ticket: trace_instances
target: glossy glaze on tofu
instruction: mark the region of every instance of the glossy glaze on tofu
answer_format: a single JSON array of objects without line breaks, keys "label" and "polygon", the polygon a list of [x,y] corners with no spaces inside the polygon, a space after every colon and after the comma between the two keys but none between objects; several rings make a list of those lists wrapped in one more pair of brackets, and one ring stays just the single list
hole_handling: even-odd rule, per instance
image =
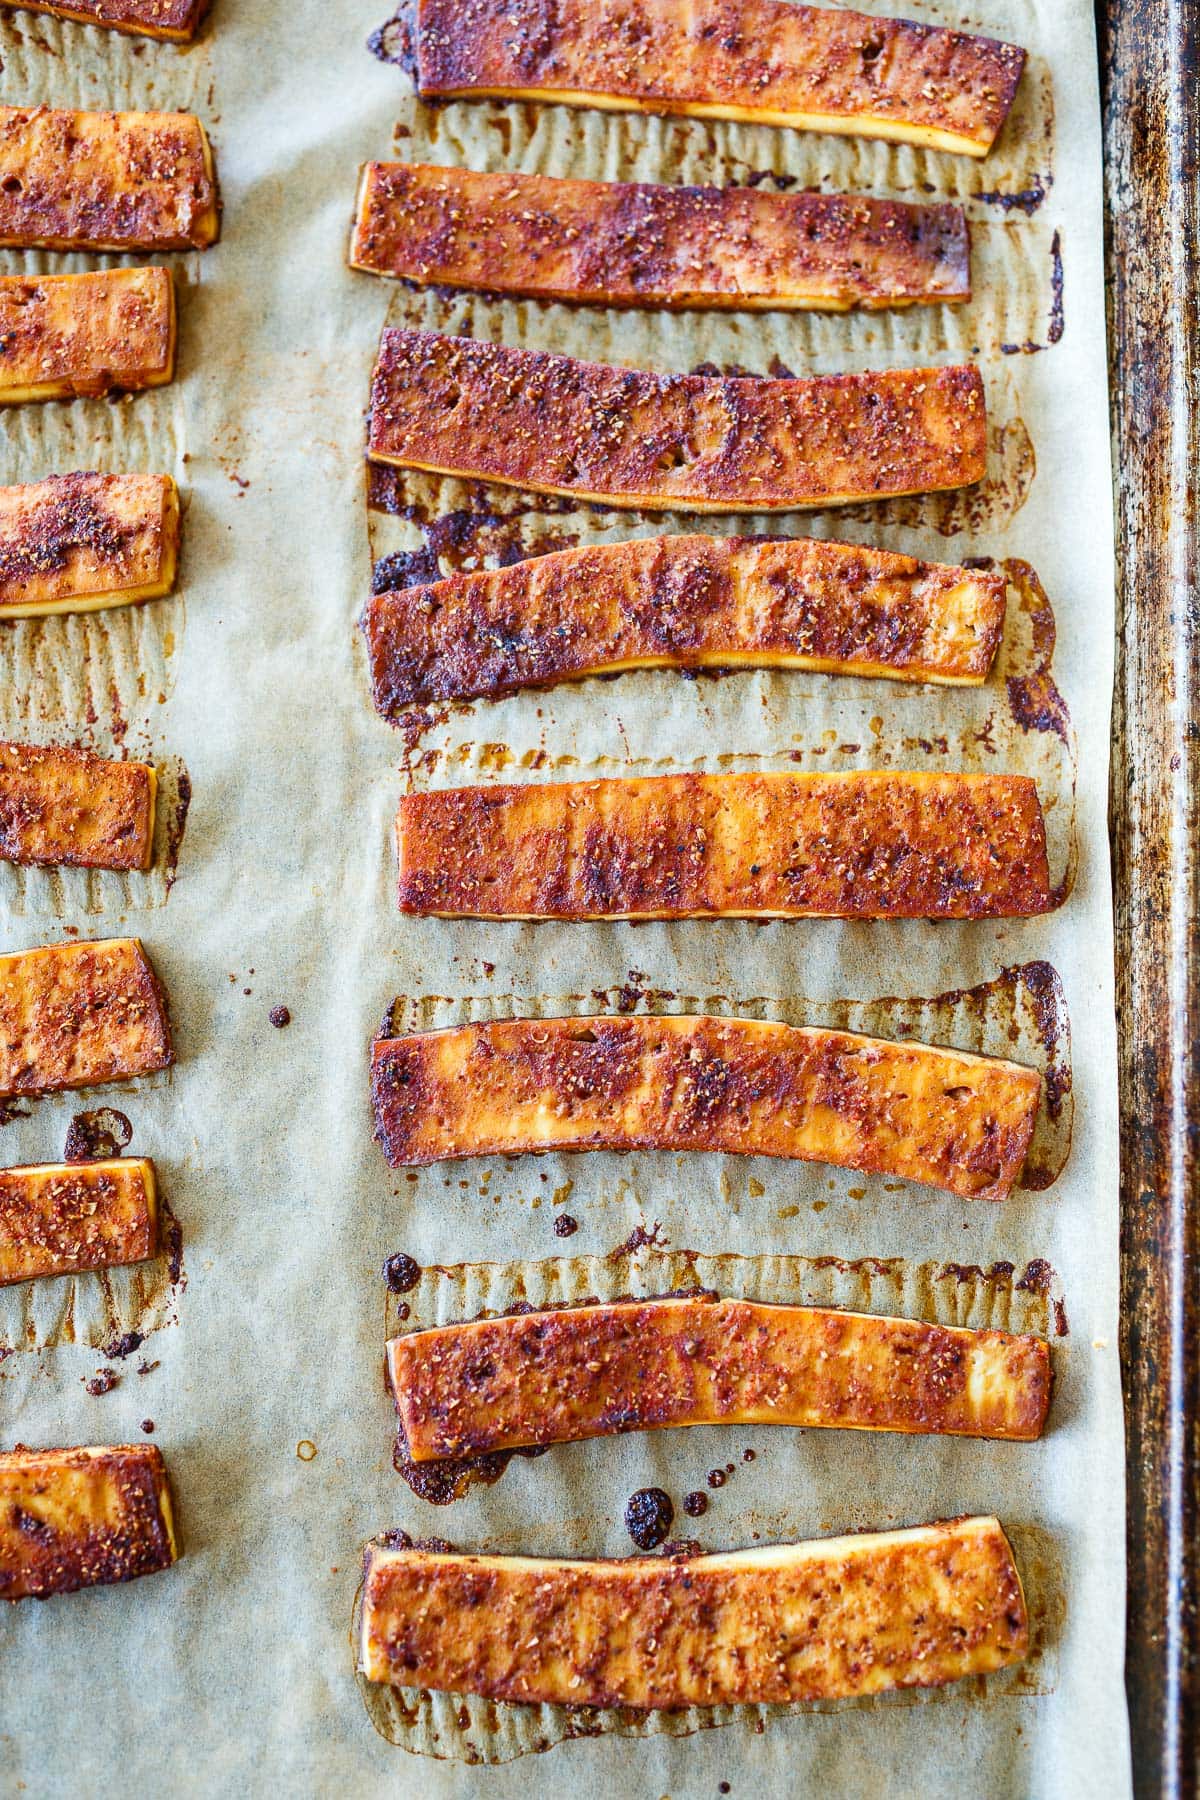
[{"label": "glossy glaze on tofu", "polygon": [[570,1150],[643,1149],[767,1155],[899,1176],[972,1199],[1005,1200],[1020,1174],[1036,1122],[1041,1076],[1024,1065],[935,1046],[755,1020],[692,1016],[622,1016],[499,1020],[375,1041],[372,1057],[372,1095],[377,1135],[393,1167],[475,1156]]},{"label": "glossy glaze on tofu", "polygon": [[17,1449],[0,1452],[0,1599],[45,1598],[92,1586],[122,1583],[169,1567],[179,1555],[166,1467],[160,1450],[145,1444],[39,1450]]},{"label": "glossy glaze on tofu", "polygon": [[0,488],[0,619],[98,610],[164,596],[174,587],[180,535],[179,497],[172,477],[165,475],[112,475],[75,471],[31,483]]},{"label": "glossy glaze on tofu", "polygon": [[915,204],[851,195],[773,192],[757,187],[724,188],[601,182],[401,163],[367,163],[362,170],[349,261],[355,269],[414,282],[605,306],[686,307],[843,311],[969,300],[969,231],[961,208],[948,204]]},{"label": "glossy glaze on tofu", "polygon": [[132,761],[104,759],[78,747],[0,744],[0,859],[22,865],[144,871],[152,859],[157,776],[153,765]]},{"label": "glossy glaze on tofu", "polygon": [[417,0],[417,83],[422,97],[504,98],[721,118],[884,139],[983,158],[990,150],[1011,108],[1026,59],[1023,49],[987,37],[844,9],[787,4],[782,0]]},{"label": "glossy glaze on tofu", "polygon": [[366,1550],[358,1664],[368,1679],[408,1688],[478,1695],[505,1702],[671,1710],[696,1705],[770,1704],[864,1696],[907,1687],[927,1687],[997,1670],[1022,1659],[1030,1649],[1027,1611],[1011,1547],[996,1518],[977,1518],[715,1555],[643,1557],[598,1562],[472,1555],[372,1543]]},{"label": "glossy glaze on tofu", "polygon": [[987,412],[982,379],[973,364],[787,379],[653,373],[438,333],[386,328],[372,379],[368,450],[370,460],[625,507],[703,512],[796,510],[953,489],[981,481],[987,466]]},{"label": "glossy glaze on tofu", "polygon": [[888,551],[801,538],[767,542],[749,538],[680,535],[566,549],[497,569],[456,572],[439,581],[371,596],[363,615],[375,706],[387,718],[414,702],[492,697],[572,679],[642,668],[782,668],[930,683],[977,685],[985,680],[1003,636],[1007,583],[1005,575],[927,563]]},{"label": "glossy glaze on tofu", "polygon": [[100,397],[114,391],[132,391],[163,385],[173,377],[176,335],[174,289],[170,272],[164,267],[123,267],[90,273],[0,278],[0,405],[89,396]]},{"label": "glossy glaze on tofu", "polygon": [[0,1169],[0,1286],[45,1277],[138,1263],[156,1255],[160,1235],[155,1168],[149,1159],[116,1158],[78,1164],[30,1165]]},{"label": "glossy glaze on tofu", "polygon": [[167,1067],[174,1060],[164,993],[138,939],[111,939],[85,942],[66,942],[0,956],[0,1098],[78,1088],[129,1079]]},{"label": "glossy glaze on tofu", "polygon": [[209,0],[5,0],[8,6],[17,10],[38,12],[102,28],[169,41],[190,41],[208,8]]}]

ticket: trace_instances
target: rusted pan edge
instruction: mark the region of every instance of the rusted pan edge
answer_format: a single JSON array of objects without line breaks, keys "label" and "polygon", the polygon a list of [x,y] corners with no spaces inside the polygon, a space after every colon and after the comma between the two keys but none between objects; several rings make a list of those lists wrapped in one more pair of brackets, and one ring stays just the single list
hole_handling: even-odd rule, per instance
[{"label": "rusted pan edge", "polygon": [[1111,808],[1116,904],[1122,1163],[1122,1347],[1128,1430],[1128,1684],[1136,1793],[1140,1796],[1192,1796],[1197,1790],[1200,1749],[1200,1639],[1196,1594],[1200,1570],[1200,1305],[1195,1247],[1200,1218],[1200,881],[1200,617],[1197,612],[1195,491],[1200,444],[1195,398],[1200,320],[1192,266],[1198,226],[1196,93],[1200,13],[1191,0],[1097,0],[1105,116],[1110,350],[1117,477],[1118,653]]}]

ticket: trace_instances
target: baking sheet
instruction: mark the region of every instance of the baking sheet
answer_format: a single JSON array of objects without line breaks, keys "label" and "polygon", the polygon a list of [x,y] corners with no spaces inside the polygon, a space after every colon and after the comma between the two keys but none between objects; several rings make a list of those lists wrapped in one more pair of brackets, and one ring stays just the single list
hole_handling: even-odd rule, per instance
[{"label": "baking sheet", "polygon": [[[141,934],[171,993],[181,1061],[171,1076],[100,1096],[45,1100],[0,1130],[6,1162],[57,1156],[72,1112],[106,1099],[126,1110],[182,1225],[186,1281],[135,1355],[104,1359],[91,1338],[0,1359],[0,1434],[33,1443],[134,1439],[148,1418],[175,1476],[187,1556],[168,1576],[0,1615],[7,1680],[0,1691],[0,1789],[56,1793],[168,1777],[185,1792],[332,1791],[508,1792],[570,1778],[599,1793],[786,1792],[815,1782],[835,1793],[1123,1794],[1129,1788],[1122,1674],[1123,1466],[1117,1357],[1115,1069],[1105,811],[1111,666],[1111,536],[1094,48],[1083,0],[993,0],[970,19],[1035,51],[1013,124],[987,163],[739,126],[496,106],[418,107],[403,75],[365,52],[380,7],[218,3],[199,45],[182,52],[15,13],[0,20],[2,100],[196,107],[212,127],[227,212],[218,250],[172,260],[183,281],[179,379],[158,394],[6,414],[4,480],[81,466],[171,469],[188,499],[181,595],[136,611],[6,628],[3,729],[179,759],[194,789],[174,885],[89,886],[0,872],[5,947],[126,930]],[[421,477],[376,485],[365,511],[361,417],[378,331],[388,313],[511,341],[661,366],[825,369],[980,357],[993,411],[992,463],[983,493],[769,522],[945,558],[978,555],[1027,561],[1000,670],[978,696],[755,674],[694,682],[646,674],[424,718],[405,737],[371,713],[355,619],[378,554],[433,549],[445,567],[664,526]],[[998,1509],[1032,1567],[1043,1636],[1032,1680],[789,1717],[738,1712],[702,1736],[605,1731],[536,1755],[510,1708],[461,1737],[389,1744],[363,1708],[348,1637],[362,1540],[390,1524],[479,1548],[584,1554],[628,1550],[620,1513],[634,1486],[662,1484],[678,1503],[719,1456],[737,1469],[688,1532],[710,1547]],[[1069,1332],[1054,1339],[1058,1391],[1046,1440],[1027,1447],[783,1432],[651,1434],[515,1462],[501,1481],[442,1511],[414,1498],[392,1469],[390,1408],[382,1389],[383,1258],[402,1248],[425,1266],[611,1256],[639,1225],[670,1252],[884,1264],[921,1296],[920,1269],[1049,1263]],[[593,1002],[678,1007],[681,995],[798,1017],[989,986],[1008,969],[1049,964],[1070,1015],[1071,1157],[1056,1181],[993,1209],[809,1168],[708,1158],[592,1158],[390,1174],[370,1139],[365,1064],[370,1035],[397,994],[438,1016]],[[1026,768],[1038,778],[1068,899],[1049,919],[976,925],[481,926],[398,919],[389,832],[400,784],[674,767],[907,766]],[[356,164],[389,153],[397,124],[401,154],[475,165],[677,180],[757,177],[965,199],[976,230],[976,299],[969,309],[851,319],[596,313],[407,293],[343,269]],[[85,259],[5,255],[4,268],[80,266]],[[971,1008],[948,1008],[947,1041],[960,1042]],[[551,1224],[566,1206],[580,1228],[564,1246]],[[101,1365],[120,1377],[103,1396],[84,1388]],[[441,1278],[473,1297],[481,1276]]]}]

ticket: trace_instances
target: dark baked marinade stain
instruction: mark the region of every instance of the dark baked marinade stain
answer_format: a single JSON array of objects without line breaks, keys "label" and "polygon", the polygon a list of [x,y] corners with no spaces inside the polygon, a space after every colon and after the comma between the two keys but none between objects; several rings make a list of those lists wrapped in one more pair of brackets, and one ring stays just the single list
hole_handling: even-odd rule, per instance
[{"label": "dark baked marinade stain", "polygon": [[120,1334],[104,1347],[103,1354],[111,1360],[123,1360],[140,1348],[144,1341],[143,1334],[132,1330]]},{"label": "dark baked marinade stain", "polygon": [[421,550],[393,552],[375,561],[372,574],[371,593],[375,595],[434,583],[442,577],[437,555],[426,545]]},{"label": "dark baked marinade stain", "polygon": [[168,1273],[171,1286],[180,1293],[185,1289],[187,1280],[183,1265],[183,1234],[181,1225],[169,1206],[160,1201],[160,1243],[168,1261]]},{"label": "dark baked marinade stain", "polygon": [[388,1257],[383,1266],[383,1274],[389,1290],[396,1294],[407,1293],[417,1286],[421,1278],[422,1270],[420,1265],[407,1253],[398,1252]]},{"label": "dark baked marinade stain", "polygon": [[177,773],[175,797],[167,816],[166,891],[171,892],[178,875],[178,864],[193,792],[190,775],[186,767],[181,764]]},{"label": "dark baked marinade stain", "polygon": [[1051,249],[1052,266],[1051,281],[1052,300],[1048,336],[1049,345],[1057,344],[1062,338],[1065,327],[1064,302],[1064,279],[1060,232],[1056,230],[1052,238]]},{"label": "dark baked marinade stain", "polygon": [[1029,619],[1032,636],[1032,666],[1030,674],[1006,677],[1008,701],[1013,720],[1026,731],[1052,732],[1070,750],[1072,733],[1069,710],[1050,673],[1056,638],[1056,627],[1052,607],[1045,589],[1031,565],[1021,559],[1007,558],[1004,563],[1016,605]]},{"label": "dark baked marinade stain", "polygon": [[444,1507],[464,1498],[474,1486],[492,1486],[503,1476],[514,1457],[533,1459],[546,1454],[548,1446],[516,1447],[472,1457],[439,1459],[415,1463],[408,1454],[408,1443],[402,1427],[397,1423],[392,1465],[414,1494],[434,1506]]},{"label": "dark baked marinade stain", "polygon": [[366,43],[367,50],[380,61],[400,68],[411,77],[415,85],[418,72],[415,21],[415,8],[411,5],[403,5],[367,38]]},{"label": "dark baked marinade stain", "polygon": [[142,527],[136,523],[118,527],[109,513],[96,504],[89,487],[94,477],[78,470],[59,479],[52,502],[38,508],[24,528],[19,541],[0,541],[0,582],[7,583],[62,571],[79,551],[87,550],[102,562],[119,562]]},{"label": "dark baked marinade stain", "polygon": [[684,1497],[683,1506],[684,1513],[689,1517],[699,1517],[704,1515],[708,1509],[709,1501],[707,1496],[702,1490],[695,1490],[687,1493]]},{"label": "dark baked marinade stain", "polygon": [[560,1238],[566,1238],[571,1236],[579,1229],[577,1220],[569,1214],[563,1213],[555,1218],[553,1226],[554,1234]]},{"label": "dark baked marinade stain", "polygon": [[1061,979],[1052,965],[1042,959],[1003,972],[1004,976],[1019,977],[1033,1000],[1040,1040],[1047,1059],[1047,1066],[1043,1076],[1043,1098],[1049,1118],[1056,1121],[1060,1118],[1065,1097],[1072,1089],[1072,1072],[1070,1062],[1070,1029]]},{"label": "dark baked marinade stain", "polygon": [[[367,480],[368,509],[404,519],[419,529],[425,541],[421,551],[398,552],[378,560],[373,580],[373,593],[437,580],[445,573],[511,564],[573,547],[580,541],[577,533],[528,524],[530,518],[574,512],[580,504],[565,496],[543,495],[515,501],[489,494],[484,483],[467,483],[468,505],[440,513],[410,499],[406,470],[370,463]],[[387,576],[387,586],[376,585]],[[601,506],[586,509],[604,512]]]},{"label": "dark baked marinade stain", "polygon": [[268,1019],[271,1025],[277,1029],[285,1029],[291,1022],[291,1016],[290,1009],[285,1005],[277,1005],[268,1012]]},{"label": "dark baked marinade stain", "polygon": [[981,202],[998,208],[1005,213],[1019,211],[1029,218],[1034,215],[1044,202],[1053,184],[1053,175],[1042,176],[1035,173],[1029,186],[1017,192],[987,191],[980,192],[977,197]]},{"label": "dark baked marinade stain", "polygon": [[31,1108],[20,1104],[16,1099],[0,1100],[0,1128],[9,1125],[18,1119],[32,1117]]},{"label": "dark baked marinade stain", "polygon": [[634,1014],[644,1002],[651,1010],[656,1003],[673,1001],[676,997],[675,991],[646,986],[648,978],[645,971],[630,968],[624,983],[614,989],[593,989],[591,997],[605,1008],[624,1015]]},{"label": "dark baked marinade stain", "polygon": [[663,1489],[655,1487],[636,1490],[630,1497],[624,1511],[625,1527],[637,1548],[645,1552],[653,1551],[666,1542],[674,1519],[674,1504]]},{"label": "dark baked marinade stain", "polygon": [[69,1123],[64,1150],[64,1160],[68,1163],[81,1163],[118,1157],[126,1150],[132,1139],[133,1131],[131,1120],[122,1112],[110,1106],[75,1114]]},{"label": "dark baked marinade stain", "polygon": [[633,1255],[645,1246],[655,1250],[667,1248],[669,1243],[662,1231],[661,1224],[657,1221],[648,1229],[642,1224],[637,1225],[625,1240],[608,1254],[608,1260],[616,1260]]},{"label": "dark baked marinade stain", "polygon": [[82,1378],[86,1393],[93,1398],[105,1395],[119,1384],[120,1378],[113,1369],[105,1367],[97,1369],[94,1376],[89,1379]]}]

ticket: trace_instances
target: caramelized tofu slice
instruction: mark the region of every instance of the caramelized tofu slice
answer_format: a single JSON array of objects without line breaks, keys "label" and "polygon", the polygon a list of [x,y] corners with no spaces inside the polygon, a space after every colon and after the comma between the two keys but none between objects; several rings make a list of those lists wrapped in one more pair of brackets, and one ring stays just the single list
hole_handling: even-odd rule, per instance
[{"label": "caramelized tofu slice", "polygon": [[174,373],[176,322],[172,277],[165,267],[124,267],[98,272],[31,277],[0,277],[0,405],[133,391],[167,384]]},{"label": "caramelized tofu slice", "polygon": [[179,499],[174,481],[168,475],[111,475],[77,472],[28,484],[0,488],[0,619],[98,610],[164,596],[174,588],[180,533]]},{"label": "caramelized tofu slice", "polygon": [[703,512],[793,510],[952,489],[979,482],[987,470],[987,425],[984,389],[978,370],[970,365],[787,379],[649,373],[459,337],[391,328],[384,331],[373,378],[368,443],[370,460],[624,507]]},{"label": "caramelized tofu slice", "polygon": [[408,1166],[481,1155],[594,1150],[714,1151],[814,1161],[913,1180],[971,1199],[1004,1200],[1020,1175],[1036,1120],[1041,1078],[1034,1068],[942,1047],[748,1019],[632,1015],[625,1016],[504,1020],[375,1041],[372,1056],[372,1095],[377,1135],[392,1166]]},{"label": "caramelized tofu slice", "polygon": [[815,193],[779,194],[756,188],[677,187],[588,181],[403,163],[367,163],[362,171],[349,261],[354,269],[415,282],[598,305],[843,311],[970,299],[968,230],[961,207]]},{"label": "caramelized tofu slice", "polygon": [[1001,1669],[1029,1653],[1029,1619],[1009,1542],[996,1518],[976,1517],[912,1528],[710,1555],[587,1561],[472,1555],[370,1544],[365,1552],[359,1664],[367,1679],[409,1688],[479,1695],[504,1702],[669,1710],[695,1705],[771,1704],[867,1696],[898,1688],[932,1686]]},{"label": "caramelized tofu slice", "polygon": [[882,771],[835,774],[688,775],[449,789],[403,795],[397,821],[400,908],[403,912],[495,919],[675,919],[693,917],[983,918],[1032,915],[1052,908],[1043,820],[1035,782],[1029,777]]},{"label": "caramelized tofu slice", "polygon": [[388,718],[412,702],[499,696],[529,687],[642,668],[784,668],[919,682],[976,685],[985,680],[1003,635],[1007,585],[1005,575],[933,564],[880,550],[803,538],[769,542],[746,538],[679,535],[568,549],[501,568],[452,574],[441,581],[373,596],[363,612],[375,705]]},{"label": "caramelized tofu slice", "polygon": [[219,234],[219,211],[210,145],[200,120],[189,113],[72,111],[45,108],[0,107],[0,246],[68,250],[165,251],[208,247]]},{"label": "caramelized tofu slice", "polygon": [[45,1277],[138,1263],[156,1255],[159,1238],[159,1218],[154,1164],[148,1159],[119,1158],[82,1164],[35,1165],[0,1170],[0,1286]]},{"label": "caramelized tofu slice", "polygon": [[632,1430],[714,1424],[826,1427],[1023,1440],[1041,1435],[1051,1394],[1049,1346],[1036,1336],[943,1327],[907,1319],[698,1296],[558,1309],[439,1327],[396,1337],[387,1346],[389,1377],[409,1459],[416,1463],[588,1439]]},{"label": "caramelized tofu slice", "polygon": [[209,0],[64,0],[4,0],[7,6],[20,10],[39,12],[82,23],[162,40],[190,41],[208,8]]},{"label": "caramelized tofu slice", "polygon": [[1026,60],[1023,49],[990,38],[842,9],[791,4],[778,0],[648,0],[463,0],[417,0],[417,84],[422,97],[499,98],[716,118],[875,138],[979,157],[987,155],[1009,113]]},{"label": "caramelized tofu slice", "polygon": [[152,856],[157,775],[153,765],[136,762],[107,760],[75,747],[34,746],[0,743],[0,859],[19,864],[118,870],[148,869]]},{"label": "caramelized tofu slice", "polygon": [[21,1448],[0,1453],[0,1599],[44,1598],[92,1586],[122,1583],[169,1567],[179,1556],[166,1468],[160,1450],[145,1444],[36,1450]]},{"label": "caramelized tofu slice", "polygon": [[78,943],[70,942],[0,956],[0,1098],[78,1088],[131,1079],[169,1066],[173,1055],[164,994],[138,939],[112,939]]}]

